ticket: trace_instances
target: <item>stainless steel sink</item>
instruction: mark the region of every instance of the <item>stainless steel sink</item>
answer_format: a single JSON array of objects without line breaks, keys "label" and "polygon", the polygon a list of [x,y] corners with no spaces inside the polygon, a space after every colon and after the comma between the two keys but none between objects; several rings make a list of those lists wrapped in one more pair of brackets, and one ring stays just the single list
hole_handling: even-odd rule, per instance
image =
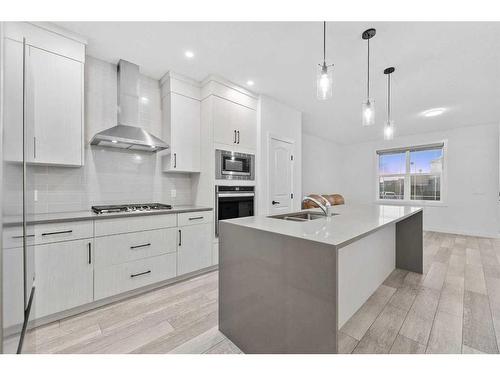
[{"label": "stainless steel sink", "polygon": [[290,221],[297,221],[301,222],[313,220],[327,217],[324,214],[316,212],[299,212],[297,213],[292,213],[284,214],[269,216],[269,218],[273,218],[278,219]]}]

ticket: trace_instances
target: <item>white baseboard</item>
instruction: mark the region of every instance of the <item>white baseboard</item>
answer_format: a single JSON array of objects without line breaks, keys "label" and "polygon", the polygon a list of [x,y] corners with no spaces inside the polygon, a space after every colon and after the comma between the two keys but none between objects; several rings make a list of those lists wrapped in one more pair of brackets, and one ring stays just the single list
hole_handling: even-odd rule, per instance
[{"label": "white baseboard", "polygon": [[477,231],[465,231],[457,230],[449,228],[441,228],[425,227],[424,225],[424,231],[430,231],[435,232],[452,234],[468,236],[480,237],[493,238],[500,238],[500,233],[481,232]]}]

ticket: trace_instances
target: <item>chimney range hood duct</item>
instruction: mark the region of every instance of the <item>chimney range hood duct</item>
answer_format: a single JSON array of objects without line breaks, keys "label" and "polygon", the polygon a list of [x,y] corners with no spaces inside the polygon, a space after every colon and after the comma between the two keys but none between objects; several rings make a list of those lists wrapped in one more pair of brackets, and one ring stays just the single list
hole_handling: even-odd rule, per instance
[{"label": "chimney range hood duct", "polygon": [[120,60],[118,66],[118,125],[107,129],[95,134],[91,141],[91,145],[152,152],[168,149],[169,145],[157,137],[138,126],[139,115],[139,98],[138,93],[139,71],[139,66],[131,63],[124,60]]}]

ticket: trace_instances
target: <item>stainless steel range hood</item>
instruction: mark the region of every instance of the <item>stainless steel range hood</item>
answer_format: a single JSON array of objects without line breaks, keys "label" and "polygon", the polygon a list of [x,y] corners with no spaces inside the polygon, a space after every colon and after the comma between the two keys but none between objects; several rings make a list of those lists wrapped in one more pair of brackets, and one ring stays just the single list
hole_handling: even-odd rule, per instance
[{"label": "stainless steel range hood", "polygon": [[169,145],[157,137],[138,126],[139,116],[139,98],[138,93],[139,71],[139,66],[131,63],[124,60],[120,60],[118,66],[118,125],[107,129],[95,134],[90,143],[94,145],[117,148],[153,152],[168,149]]}]

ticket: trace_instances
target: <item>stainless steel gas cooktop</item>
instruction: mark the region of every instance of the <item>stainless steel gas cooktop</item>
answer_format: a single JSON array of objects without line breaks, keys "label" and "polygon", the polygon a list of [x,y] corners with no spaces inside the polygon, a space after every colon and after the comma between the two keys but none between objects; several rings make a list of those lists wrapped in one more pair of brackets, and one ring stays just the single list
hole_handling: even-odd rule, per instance
[{"label": "stainless steel gas cooktop", "polygon": [[139,204],[134,204],[112,205],[92,206],[92,211],[98,214],[122,212],[150,211],[165,210],[172,209],[172,206],[170,205],[158,203],[143,203]]}]

